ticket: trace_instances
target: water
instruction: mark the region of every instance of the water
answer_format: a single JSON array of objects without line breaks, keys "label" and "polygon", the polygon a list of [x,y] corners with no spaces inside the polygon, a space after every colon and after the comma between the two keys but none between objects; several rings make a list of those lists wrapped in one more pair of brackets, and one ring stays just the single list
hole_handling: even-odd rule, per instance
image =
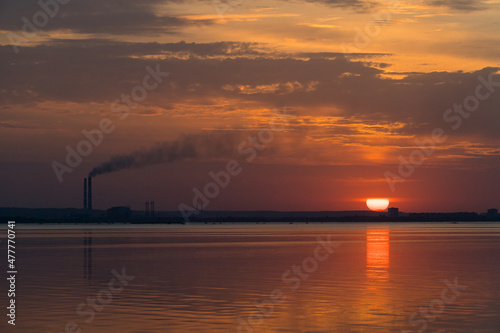
[{"label": "water", "polygon": [[[100,225],[92,228],[83,225],[55,226],[17,226],[17,260],[18,266],[16,327],[9,326],[4,313],[0,326],[0,332],[66,332],[91,332],[350,332],[416,332],[420,329],[429,332],[500,332],[500,224],[443,224],[416,223],[380,225],[356,223],[330,224],[296,224],[274,224],[163,226]],[[124,267],[126,275],[135,276],[125,287],[116,281],[113,285],[116,289],[113,293],[108,287],[114,270],[121,272]],[[99,296],[104,305],[97,301],[97,310],[85,305],[87,299]],[[326,242],[328,236],[334,245],[319,248],[318,238]],[[460,286],[452,293],[445,281]],[[7,305],[6,293],[2,291],[0,301]],[[1,248],[5,251],[5,233]],[[4,280],[0,288],[8,290]],[[265,304],[260,310],[254,303]]]}]

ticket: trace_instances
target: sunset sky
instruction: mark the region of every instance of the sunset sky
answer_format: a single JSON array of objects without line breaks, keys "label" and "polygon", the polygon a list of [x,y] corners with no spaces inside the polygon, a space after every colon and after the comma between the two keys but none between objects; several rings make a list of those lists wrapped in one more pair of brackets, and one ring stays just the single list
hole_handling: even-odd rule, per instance
[{"label": "sunset sky", "polygon": [[[364,210],[366,197],[388,197],[401,211],[478,211],[500,207],[500,1],[458,0],[373,1],[353,0],[236,0],[232,1],[130,0],[60,0],[63,4],[48,0],[47,15],[35,0],[1,0],[0,5],[0,207],[82,207],[82,180],[92,169],[118,155],[125,155],[189,139],[202,144],[203,155],[105,174],[94,178],[94,209],[130,204],[133,209],[142,209],[145,200],[155,200],[157,210],[176,210],[180,203],[192,204],[193,188],[201,189],[212,180],[208,173],[223,170],[232,158],[240,162],[241,172],[207,205],[206,210]],[[97,129],[104,118],[113,128],[80,164],[57,179],[53,161],[66,165],[67,146],[74,148],[86,138],[81,131]],[[251,161],[236,148],[273,124],[283,125]],[[149,74],[147,96],[128,108],[121,98],[144,86],[145,76]],[[410,175],[400,175],[400,163],[423,156]],[[434,149],[421,150],[418,142],[435,142]],[[155,81],[150,71],[169,72]],[[402,177],[390,186],[386,176]]]}]

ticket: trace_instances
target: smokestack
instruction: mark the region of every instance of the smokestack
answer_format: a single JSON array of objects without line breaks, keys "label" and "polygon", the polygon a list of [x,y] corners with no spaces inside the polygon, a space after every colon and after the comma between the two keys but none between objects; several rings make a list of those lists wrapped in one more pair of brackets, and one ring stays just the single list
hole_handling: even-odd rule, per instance
[{"label": "smokestack", "polygon": [[88,177],[88,195],[87,204],[88,210],[92,210],[92,177]]},{"label": "smokestack", "polygon": [[84,195],[83,200],[83,209],[86,210],[87,210],[87,178],[84,178],[84,192],[83,197]]}]

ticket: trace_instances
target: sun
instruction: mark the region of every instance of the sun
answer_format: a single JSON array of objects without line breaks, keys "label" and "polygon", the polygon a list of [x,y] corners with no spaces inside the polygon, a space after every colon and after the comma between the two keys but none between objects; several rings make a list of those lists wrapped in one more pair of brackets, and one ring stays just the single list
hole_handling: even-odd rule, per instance
[{"label": "sun", "polygon": [[388,207],[390,202],[389,199],[385,198],[368,198],[370,199],[366,199],[366,204],[369,209],[373,211],[385,211]]}]

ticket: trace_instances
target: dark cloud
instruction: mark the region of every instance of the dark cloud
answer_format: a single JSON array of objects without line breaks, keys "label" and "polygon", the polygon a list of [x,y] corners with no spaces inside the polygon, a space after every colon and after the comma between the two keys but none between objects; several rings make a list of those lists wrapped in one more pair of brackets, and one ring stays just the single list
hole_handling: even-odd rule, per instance
[{"label": "dark cloud", "polygon": [[317,3],[325,4],[333,7],[337,7],[352,8],[358,11],[365,11],[371,8],[375,7],[379,4],[378,1],[360,0],[306,0],[306,2]]},{"label": "dark cloud", "polygon": [[[19,54],[14,54],[9,46],[0,47],[0,56],[3,60],[0,64],[0,69],[3,74],[0,78],[0,86],[6,89],[0,89],[0,96],[6,104],[26,103],[47,100],[82,102],[91,101],[99,102],[112,100],[116,96],[131,89],[131,78],[135,78],[138,85],[145,74],[145,67],[159,61],[163,69],[175,73],[177,88],[163,93],[175,100],[185,96],[192,84],[199,84],[198,94],[212,94],[216,88],[223,94],[222,87],[227,84],[271,84],[277,81],[298,81],[308,83],[311,79],[324,77],[322,65],[332,69],[332,63],[325,60],[317,59],[306,62],[289,58],[277,59],[273,57],[283,57],[252,43],[222,42],[201,44],[195,43],[126,43],[103,40],[58,40],[51,43],[34,47],[24,47]],[[181,54],[185,56],[181,59],[151,60],[142,57],[163,56],[169,54]],[[334,70],[338,76],[347,69],[338,68]],[[219,57],[223,59],[204,59],[204,57]],[[362,68],[360,64],[352,64],[351,67]],[[298,72],[296,67],[305,69],[304,73]],[[237,57],[231,60],[223,57]],[[314,53],[307,54],[314,58]]]},{"label": "dark cloud", "polygon": [[441,7],[446,7],[454,10],[467,12],[481,10],[488,8],[486,4],[483,0],[431,0],[427,2],[432,6]]},{"label": "dark cloud", "polygon": [[[0,99],[11,105],[49,101],[110,103],[124,93],[130,93],[131,88],[142,83],[146,67],[160,65],[161,70],[170,73],[166,83],[159,86],[142,104],[145,109],[185,103],[189,101],[202,104],[218,98],[257,103],[271,107],[293,105],[301,116],[321,116],[330,115],[389,123],[399,122],[406,125],[397,131],[406,135],[427,135],[436,127],[451,126],[442,120],[444,112],[474,93],[481,76],[486,79],[499,69],[487,68],[473,72],[453,72],[407,73],[399,79],[384,78],[380,63],[349,61],[339,55],[333,58],[331,53],[308,54],[308,60],[298,59],[296,53],[286,57],[256,44],[229,42],[200,44],[194,43],[147,44],[98,41],[59,41],[53,44],[25,48],[17,55],[13,55],[8,46],[0,47],[0,56],[5,60],[0,63]],[[500,94],[496,93],[482,101],[479,110],[464,121],[460,131],[452,131],[452,135],[473,135],[495,138],[500,136],[496,126],[500,121]],[[151,59],[151,55],[164,56],[170,52],[182,52],[189,56],[181,58],[170,57]],[[500,82],[500,75],[491,76],[495,82]]]},{"label": "dark cloud", "polygon": [[364,58],[377,57],[381,56],[385,56],[392,55],[389,53],[351,53],[329,52],[304,52],[302,53],[298,53],[297,55],[298,57],[313,58],[311,59],[326,58],[347,57],[355,59]]},{"label": "dark cloud", "polygon": [[[486,9],[488,4],[483,0],[427,0],[428,4],[435,7],[446,7],[454,10],[468,12]],[[346,0],[304,0],[307,2],[325,4],[334,7],[352,8],[357,11],[368,11],[384,5],[384,1],[372,0],[374,1],[366,0],[352,0],[354,1]],[[382,22],[382,24],[387,24],[387,22]]]},{"label": "dark cloud", "polygon": [[[68,56],[75,56],[83,50],[92,50],[103,54],[98,57],[108,57],[112,58],[119,57],[137,56],[166,55],[178,55],[184,58],[195,57],[238,56],[255,56],[259,55],[263,56],[267,54],[258,43],[242,42],[233,42],[229,41],[208,43],[186,43],[184,40],[176,43],[159,43],[155,42],[147,43],[129,43],[119,42],[107,39],[54,39],[40,47],[45,47],[65,53]],[[28,52],[37,48],[24,48]]]},{"label": "dark cloud", "polygon": [[[203,25],[213,23],[209,20],[199,20],[195,21],[168,15],[160,16],[154,11],[157,5],[179,1],[151,0],[138,1],[130,0],[104,0],[100,1],[86,0],[73,0],[64,5],[59,5],[57,10],[52,6],[47,7],[49,11],[53,11],[54,14],[43,28],[44,31],[63,29],[81,33],[131,34],[144,34],[175,33],[177,28],[190,25]],[[24,24],[21,18],[25,17],[33,23],[33,15],[42,10],[37,0],[16,1],[12,0],[3,0],[0,5],[0,30],[13,31],[20,31]]]}]

